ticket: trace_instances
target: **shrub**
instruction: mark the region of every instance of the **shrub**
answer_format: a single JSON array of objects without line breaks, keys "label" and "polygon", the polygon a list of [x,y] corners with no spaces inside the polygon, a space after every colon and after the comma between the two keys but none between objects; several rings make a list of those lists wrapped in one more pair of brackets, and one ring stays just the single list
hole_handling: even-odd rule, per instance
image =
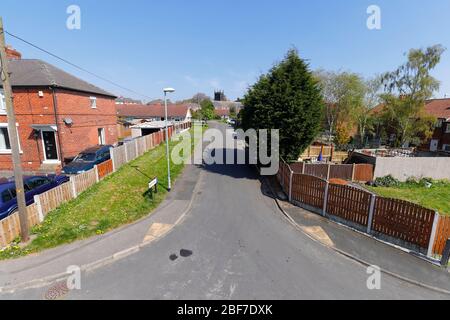
[{"label": "shrub", "polygon": [[381,177],[377,178],[375,181],[374,185],[377,187],[395,187],[400,185],[400,181],[396,179],[391,175],[387,175],[389,176]]}]

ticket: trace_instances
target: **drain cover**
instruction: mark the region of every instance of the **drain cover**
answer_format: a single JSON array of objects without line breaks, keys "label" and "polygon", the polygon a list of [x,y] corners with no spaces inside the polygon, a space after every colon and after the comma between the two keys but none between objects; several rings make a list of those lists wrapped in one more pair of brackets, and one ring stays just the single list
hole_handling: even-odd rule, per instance
[{"label": "drain cover", "polygon": [[64,282],[61,282],[57,283],[48,289],[44,297],[45,300],[57,300],[62,298],[70,292],[69,287],[68,289],[67,284],[64,280]]}]

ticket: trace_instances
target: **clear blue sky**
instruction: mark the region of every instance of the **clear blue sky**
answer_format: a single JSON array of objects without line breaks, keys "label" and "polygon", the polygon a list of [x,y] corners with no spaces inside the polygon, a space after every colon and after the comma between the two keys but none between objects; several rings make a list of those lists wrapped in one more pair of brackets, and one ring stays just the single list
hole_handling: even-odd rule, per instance
[{"label": "clear blue sky", "polygon": [[[153,98],[161,98],[161,87],[172,86],[178,90],[173,99],[188,98],[198,91],[213,95],[214,89],[223,89],[230,99],[242,96],[248,85],[254,83],[260,73],[265,72],[293,46],[297,47],[301,56],[309,61],[312,68],[352,71],[367,76],[392,70],[405,61],[404,53],[411,48],[423,47],[439,43],[449,48],[433,75],[442,82],[437,98],[450,93],[450,0],[416,0],[303,0],[215,0],[129,1],[45,0],[35,1],[2,0],[0,12],[7,30],[92,71]],[[8,36],[6,41],[22,52],[25,58],[41,58],[116,94],[145,99],[85,74]],[[380,5],[382,16],[382,30],[372,32],[366,28],[367,7],[372,4]],[[66,29],[67,7],[73,3],[81,7],[81,30]]]}]

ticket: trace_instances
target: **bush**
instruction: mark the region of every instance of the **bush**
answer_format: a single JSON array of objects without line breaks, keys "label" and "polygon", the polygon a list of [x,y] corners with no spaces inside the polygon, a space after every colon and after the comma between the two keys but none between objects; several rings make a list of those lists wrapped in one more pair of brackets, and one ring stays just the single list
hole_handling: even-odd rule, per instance
[{"label": "bush", "polygon": [[395,187],[400,185],[400,181],[396,179],[391,175],[387,175],[389,176],[381,177],[377,178],[374,183],[375,186],[378,187]]}]

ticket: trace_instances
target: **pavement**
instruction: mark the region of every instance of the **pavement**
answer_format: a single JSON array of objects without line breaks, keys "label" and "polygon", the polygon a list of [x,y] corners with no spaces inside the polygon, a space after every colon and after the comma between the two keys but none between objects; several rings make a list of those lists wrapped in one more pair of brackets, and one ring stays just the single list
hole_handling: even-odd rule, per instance
[{"label": "pavement", "polygon": [[[40,255],[12,261],[0,262],[0,278],[3,284],[15,285],[36,276],[64,271],[68,264],[89,266],[88,257],[107,257],[106,263],[94,263],[94,267],[82,269],[81,290],[59,290],[58,299],[289,299],[450,299],[449,295],[386,273],[380,274],[381,288],[372,291],[367,285],[370,276],[366,265],[336,250],[346,239],[360,245],[360,251],[371,251],[376,246],[372,242],[361,240],[354,234],[340,234],[339,230],[325,225],[325,221],[305,220],[302,225],[304,230],[287,219],[281,211],[268,185],[262,181],[254,168],[244,165],[229,165],[212,164],[200,166],[189,166],[176,183],[170,198],[148,218],[109,234],[45,252]],[[0,293],[0,299],[45,299],[60,288],[55,281],[42,281],[31,287],[17,287],[12,291],[5,290]],[[386,247],[371,255],[385,260],[377,260],[375,264],[391,259],[398,262],[410,257]],[[232,143],[222,144],[217,140],[207,146],[206,150],[220,151],[233,149]],[[224,132],[225,126],[217,122],[210,125]],[[119,247],[124,250],[122,254],[110,255]],[[441,281],[448,281],[440,271]],[[144,245],[144,238],[151,242]]]}]

